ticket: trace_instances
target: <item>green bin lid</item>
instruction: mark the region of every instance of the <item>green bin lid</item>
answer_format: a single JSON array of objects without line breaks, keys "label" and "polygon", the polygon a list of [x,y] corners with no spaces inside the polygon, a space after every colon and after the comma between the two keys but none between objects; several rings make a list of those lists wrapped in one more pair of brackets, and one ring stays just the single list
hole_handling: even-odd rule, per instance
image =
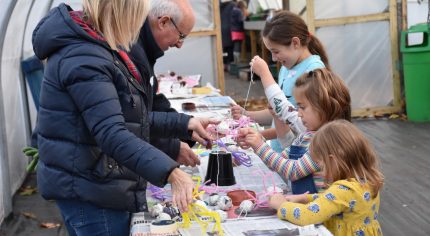
[{"label": "green bin lid", "polygon": [[[401,40],[400,51],[404,53],[422,52],[429,51],[430,51],[429,36],[429,27],[427,23],[422,23],[420,24],[414,25],[410,27],[407,31],[402,31],[401,34]],[[406,45],[407,43],[407,35],[411,33],[423,33],[423,40],[422,44],[414,45],[410,46]]]}]

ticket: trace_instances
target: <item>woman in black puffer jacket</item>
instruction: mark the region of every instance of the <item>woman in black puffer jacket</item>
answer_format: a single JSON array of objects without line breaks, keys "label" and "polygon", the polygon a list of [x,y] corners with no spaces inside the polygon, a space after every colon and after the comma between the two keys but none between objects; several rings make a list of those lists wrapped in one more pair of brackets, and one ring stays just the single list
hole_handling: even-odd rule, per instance
[{"label": "woman in black puffer jacket", "polygon": [[130,212],[147,211],[145,198],[146,180],[157,186],[163,186],[168,182],[172,184],[173,200],[183,211],[191,201],[193,183],[189,175],[177,168],[178,164],[162,152],[147,143],[151,134],[161,137],[192,139],[202,142],[211,139],[204,129],[211,121],[200,120],[176,113],[150,112],[147,108],[152,106],[152,96],[149,89],[149,81],[142,81],[141,76],[125,52],[135,40],[147,14],[148,2],[144,0],[83,0],[83,12],[75,11],[63,4],[53,9],[40,21],[33,34],[33,47],[36,54],[40,59],[47,59],[41,93],[36,134],[40,158],[37,171],[38,187],[44,199],[56,199],[70,235],[128,235]]}]

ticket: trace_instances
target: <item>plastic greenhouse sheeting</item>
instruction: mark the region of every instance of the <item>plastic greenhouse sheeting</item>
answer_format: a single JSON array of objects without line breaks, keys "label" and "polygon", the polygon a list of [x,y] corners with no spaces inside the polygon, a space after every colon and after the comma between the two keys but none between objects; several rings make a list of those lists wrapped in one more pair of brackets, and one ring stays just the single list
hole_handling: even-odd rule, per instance
[{"label": "plastic greenhouse sheeting", "polygon": [[[27,144],[29,136],[29,131],[28,112],[25,100],[25,92],[24,81],[20,73],[20,67],[22,48],[22,42],[27,16],[31,6],[31,1],[17,1],[11,13],[6,30],[2,36],[4,39],[2,47],[1,62],[1,99],[3,111],[3,116],[1,120],[3,122],[2,137],[2,153],[3,157],[6,161],[0,164],[7,164],[8,170],[6,170],[2,167],[0,175],[9,181],[7,185],[3,185],[5,181],[2,181],[2,188],[10,188],[2,192],[2,200],[11,201],[11,196],[4,195],[14,193],[20,186],[26,175],[25,169],[28,159],[24,157],[21,151]],[[2,208],[1,214],[7,214],[10,212],[4,212]],[[6,211],[12,209],[5,209]]]},{"label": "plastic greenhouse sheeting", "polygon": [[325,27],[317,30],[317,35],[323,42],[326,48],[332,68],[347,84],[350,90],[353,108],[360,108],[382,106],[388,105],[393,100],[393,77],[391,59],[391,48],[388,29],[389,22],[372,22],[341,26]]},{"label": "plastic greenhouse sheeting", "polygon": [[371,14],[379,13],[383,12],[388,11],[388,0],[362,0],[358,1],[354,0],[341,0],[343,1],[335,0],[320,0],[314,1],[315,7],[315,19],[324,19],[342,17],[351,16],[355,16]]},{"label": "plastic greenhouse sheeting", "polygon": [[[217,86],[217,64],[216,43],[215,36],[203,36],[201,37],[187,37],[181,49],[173,48],[169,49],[162,58],[158,59],[155,68],[156,75],[170,70],[182,75],[202,74],[201,84],[205,85],[207,81],[211,83],[215,86]],[[202,0],[189,0],[196,16],[196,24],[192,31],[213,30],[215,26],[213,19],[213,6],[212,1]]]},{"label": "plastic greenhouse sheeting", "polygon": [[[326,48],[333,71],[338,74],[346,81],[351,93],[353,109],[391,105],[394,96],[393,91],[393,74],[389,25],[389,21],[377,21],[373,22],[350,24],[324,27],[316,29],[316,35],[323,43]],[[347,0],[343,1],[327,0],[315,1],[315,14],[318,19],[380,13],[385,12],[388,7],[388,0],[369,0],[359,1]]]}]

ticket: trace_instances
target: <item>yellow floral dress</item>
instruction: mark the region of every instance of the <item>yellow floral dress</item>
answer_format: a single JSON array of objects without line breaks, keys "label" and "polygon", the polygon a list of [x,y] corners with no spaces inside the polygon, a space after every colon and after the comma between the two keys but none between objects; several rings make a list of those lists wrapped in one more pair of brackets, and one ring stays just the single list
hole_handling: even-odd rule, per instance
[{"label": "yellow floral dress", "polygon": [[333,235],[352,236],[364,236],[383,235],[378,220],[378,214],[380,203],[380,198],[379,194],[374,198],[372,198],[370,188],[366,185],[362,185],[355,179],[340,180],[333,183],[328,189],[321,193],[308,195],[309,200],[309,204],[304,204],[289,202],[284,202],[278,210],[278,217],[298,225],[305,225],[323,223]]}]

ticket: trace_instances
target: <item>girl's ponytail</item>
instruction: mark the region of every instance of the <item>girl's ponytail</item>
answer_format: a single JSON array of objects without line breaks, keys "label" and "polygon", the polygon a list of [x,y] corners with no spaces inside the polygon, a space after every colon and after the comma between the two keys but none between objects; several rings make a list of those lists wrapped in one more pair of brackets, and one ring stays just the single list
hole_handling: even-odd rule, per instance
[{"label": "girl's ponytail", "polygon": [[329,70],[331,70],[327,54],[324,48],[324,47],[318,38],[313,35],[314,34],[309,33],[309,37],[308,48],[311,54],[315,55],[319,55],[322,61],[325,65],[325,67]]}]

